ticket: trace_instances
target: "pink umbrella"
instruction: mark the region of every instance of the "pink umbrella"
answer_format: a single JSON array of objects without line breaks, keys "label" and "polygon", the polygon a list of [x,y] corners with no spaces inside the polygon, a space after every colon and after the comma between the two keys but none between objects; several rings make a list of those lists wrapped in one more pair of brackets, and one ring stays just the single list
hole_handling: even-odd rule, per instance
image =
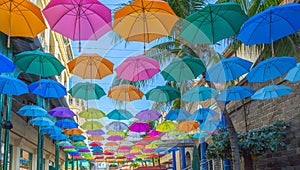
[{"label": "pink umbrella", "polygon": [[136,156],[132,154],[129,154],[124,157],[128,158],[136,158]]},{"label": "pink umbrella", "polygon": [[144,122],[135,122],[129,126],[129,130],[135,132],[147,132],[151,127],[148,123]]},{"label": "pink umbrella", "polygon": [[159,72],[160,72],[160,67],[159,62],[154,59],[143,56],[136,56],[132,57],[129,57],[124,60],[115,70],[117,73],[118,77],[126,80],[133,81],[133,82],[141,80],[145,80],[149,79]]},{"label": "pink umbrella", "polygon": [[120,150],[130,149],[132,147],[130,146],[120,146],[119,149]]},{"label": "pink umbrella", "polygon": [[144,141],[140,141],[135,144],[137,145],[143,145],[144,146],[150,144],[148,142]]},{"label": "pink umbrella", "polygon": [[148,110],[143,110],[138,113],[136,113],[138,114],[134,117],[140,120],[152,121],[153,120],[157,119],[161,117],[161,114],[158,112],[154,110],[150,110],[146,109]]},{"label": "pink umbrella", "polygon": [[47,20],[52,30],[53,30],[73,40],[96,40],[106,33],[111,29],[111,10],[105,6],[97,0],[51,0],[49,4],[44,8],[43,13]]},{"label": "pink umbrella", "polygon": [[122,153],[128,153],[130,151],[127,149],[121,149],[117,152]]},{"label": "pink umbrella", "polygon": [[123,140],[123,137],[119,136],[110,136],[106,139],[112,141],[118,141]]},{"label": "pink umbrella", "polygon": [[154,152],[154,150],[152,149],[143,149],[143,152],[148,153]]},{"label": "pink umbrella", "polygon": [[147,136],[157,136],[163,134],[165,133],[163,132],[159,132],[155,130],[157,129],[154,129],[150,131]]},{"label": "pink umbrella", "polygon": [[143,139],[146,140],[151,140],[152,141],[157,140],[161,140],[160,136],[147,136]]}]

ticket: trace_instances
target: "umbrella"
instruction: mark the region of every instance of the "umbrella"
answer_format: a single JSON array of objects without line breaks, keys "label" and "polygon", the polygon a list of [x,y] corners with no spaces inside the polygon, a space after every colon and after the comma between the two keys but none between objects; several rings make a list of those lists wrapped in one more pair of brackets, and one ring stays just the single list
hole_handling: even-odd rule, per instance
[{"label": "umbrella", "polygon": [[206,132],[203,132],[195,134],[194,133],[193,138],[199,139],[200,138],[205,138],[209,136],[210,135]]},{"label": "umbrella", "polygon": [[133,146],[134,144],[134,143],[126,141],[123,142],[119,145],[122,146]]},{"label": "umbrella", "polygon": [[145,140],[149,140],[154,141],[161,140],[160,136],[156,136],[158,135],[154,136],[147,136],[143,139]]},{"label": "umbrella", "polygon": [[96,121],[87,121],[83,123],[80,127],[85,130],[97,130],[102,128],[103,126],[100,122]]},{"label": "umbrella", "polygon": [[16,67],[10,59],[1,53],[0,54],[0,65],[1,63],[0,73],[11,72],[13,72],[15,68]]},{"label": "umbrella", "polygon": [[264,100],[268,99],[282,97],[280,96],[286,95],[292,93],[292,88],[288,87],[289,86],[279,85],[273,85],[271,86],[267,86],[261,89],[260,89],[253,94],[251,98],[253,100]]},{"label": "umbrella", "polygon": [[152,129],[148,134],[148,136],[155,136],[160,135],[165,133],[161,132],[160,132],[155,129]]},{"label": "umbrella", "polygon": [[50,139],[58,141],[59,140],[65,140],[69,138],[65,135],[63,134],[59,134],[57,135],[52,135],[51,134]]},{"label": "umbrella", "polygon": [[60,119],[62,120],[58,120],[55,124],[57,126],[61,128],[78,128],[78,125],[74,120],[70,119]]},{"label": "umbrella", "polygon": [[220,121],[218,120],[206,120],[205,122],[200,125],[200,129],[204,131],[209,131],[207,132],[213,131],[217,129],[218,129],[218,127],[220,123]]},{"label": "umbrella", "polygon": [[88,79],[101,79],[113,73],[113,70],[114,64],[108,60],[96,54],[81,54],[81,55],[72,60],[67,64],[70,72],[71,73],[81,77],[81,78]]},{"label": "umbrella", "polygon": [[182,121],[184,122],[180,122],[177,129],[181,132],[189,132],[194,130],[198,128],[199,127],[199,123],[195,121]]},{"label": "umbrella", "polygon": [[66,89],[63,85],[56,81],[52,80],[51,80],[42,79],[38,81],[33,83],[28,86],[29,90],[32,94],[35,94],[45,98],[60,98],[66,95],[67,95]]},{"label": "umbrella", "polygon": [[119,145],[115,142],[108,142],[104,145],[107,146],[117,146]]},{"label": "umbrella", "polygon": [[128,127],[128,128],[130,131],[137,132],[147,132],[151,127],[148,123],[144,122],[135,122]]},{"label": "umbrella", "polygon": [[41,107],[40,106],[32,105],[27,105],[23,106],[23,107],[19,109],[17,113],[23,116],[39,117],[42,117],[46,115],[47,113],[47,111]]},{"label": "umbrella", "polygon": [[161,137],[161,140],[163,140],[167,141],[168,139],[168,141],[177,140],[177,137],[174,135],[172,135],[167,133],[165,134]]},{"label": "umbrella", "polygon": [[289,81],[293,83],[294,83],[300,80],[300,63],[297,63],[297,66],[291,69],[288,73],[284,79]]},{"label": "umbrella", "polygon": [[96,40],[106,33],[111,29],[111,10],[105,6],[97,0],[75,0],[69,1],[53,0],[44,8],[43,12],[52,30],[53,30],[73,40]]},{"label": "umbrella", "polygon": [[80,134],[81,135],[73,135],[69,136],[69,139],[75,141],[81,141],[86,139],[86,137]]},{"label": "umbrella", "polygon": [[93,108],[89,108],[86,110],[82,111],[79,113],[79,117],[87,119],[99,119],[105,117],[105,113],[102,111],[98,109]]},{"label": "umbrella", "polygon": [[38,75],[42,77],[55,76],[59,76],[61,73],[65,68],[56,57],[49,53],[44,53],[38,49],[34,51],[27,51],[17,54],[14,58],[14,62],[17,66],[19,68],[26,73],[28,73]]},{"label": "umbrella", "polygon": [[144,94],[144,93],[132,85],[123,84],[121,85],[115,86],[110,89],[108,93],[108,97],[109,97],[115,100],[120,101],[129,101],[138,100],[142,98]]},{"label": "umbrella", "polygon": [[155,144],[149,144],[144,147],[147,149],[155,149],[159,147]]},{"label": "umbrella", "polygon": [[206,121],[204,120],[212,118],[218,115],[218,113],[213,110],[212,110],[208,108],[199,108],[201,109],[198,109],[191,115],[190,116],[188,119],[191,120],[202,121]]},{"label": "umbrella", "polygon": [[78,152],[90,152],[90,150],[88,149],[79,149]]},{"label": "umbrella", "polygon": [[247,60],[234,56],[234,57],[224,59],[219,62],[208,69],[206,73],[206,77],[205,77],[207,81],[216,82],[216,83],[220,82],[224,82],[234,80],[238,78],[244,74],[249,72],[251,67],[253,63]]},{"label": "umbrella", "polygon": [[114,121],[112,122],[111,122],[107,125],[105,126],[107,130],[109,130],[115,132],[123,131],[128,129],[127,123],[126,125],[125,123],[118,121]]},{"label": "umbrella", "polygon": [[71,118],[77,115],[70,109],[66,107],[57,107],[53,109],[49,111],[48,110],[48,114],[55,117],[64,118]]},{"label": "umbrella", "polygon": [[133,141],[131,142],[143,140],[143,138],[139,137],[135,137],[129,136],[124,139],[127,141]]},{"label": "umbrella", "polygon": [[110,131],[110,130],[106,132],[107,135],[116,136],[125,136],[126,133],[122,131]]},{"label": "umbrella", "polygon": [[199,75],[206,71],[206,68],[200,58],[190,57],[191,56],[186,56],[184,57],[174,61],[167,66],[161,73],[165,80],[169,81],[173,81],[180,82],[197,78]]},{"label": "umbrella", "polygon": [[224,101],[226,102],[235,100],[239,100],[252,96],[255,92],[254,90],[246,86],[234,86],[227,89],[221,91],[219,95],[218,95],[216,99],[219,101]]},{"label": "umbrella", "polygon": [[53,124],[55,123],[48,118],[44,117],[36,117],[29,121],[29,124],[31,124],[35,126],[40,126],[42,127],[55,125]]},{"label": "umbrella", "polygon": [[169,111],[167,115],[165,117],[166,120],[186,120],[191,114],[185,110],[181,109],[177,109]]},{"label": "umbrella", "polygon": [[156,152],[157,152],[157,153],[166,151],[166,149],[164,148],[157,148],[153,151]]},{"label": "umbrella", "polygon": [[74,147],[75,146],[71,146],[73,145],[68,141],[61,141],[56,144],[59,146],[70,146]]},{"label": "umbrella", "polygon": [[83,132],[81,129],[77,128],[74,128],[70,129],[65,129],[63,132],[64,134],[69,135],[76,135],[84,133]]},{"label": "umbrella", "polygon": [[49,127],[45,127],[41,129],[41,132],[45,134],[56,135],[62,134],[62,130],[59,128],[55,126],[47,126]]},{"label": "umbrella", "polygon": [[174,100],[180,97],[180,92],[175,88],[168,86],[157,86],[157,87],[152,89],[145,94],[147,100],[149,100],[159,102],[169,102]]},{"label": "umbrella", "polygon": [[158,61],[154,59],[143,56],[136,56],[132,57],[129,57],[124,60],[115,70],[119,78],[120,78],[134,82],[137,81],[142,80],[146,80],[151,78],[160,71],[160,66]]},{"label": "umbrella", "polygon": [[165,142],[158,140],[156,141],[152,141],[151,144],[161,145],[165,143]]},{"label": "umbrella", "polygon": [[123,140],[123,137],[121,136],[109,136],[107,139],[107,140],[112,141],[118,141]]},{"label": "umbrella", "polygon": [[92,142],[88,145],[91,146],[101,146],[104,145],[100,142]]},{"label": "umbrella", "polygon": [[143,121],[150,121],[155,120],[161,117],[161,114],[158,112],[154,110],[150,110],[146,109],[147,110],[143,110],[137,113],[135,117],[136,118]]},{"label": "umbrella", "polygon": [[86,100],[99,99],[106,94],[102,88],[99,85],[87,82],[83,82],[85,83],[78,83],[72,87],[69,91],[72,97],[81,99]]},{"label": "umbrella", "polygon": [[28,92],[28,88],[26,84],[22,81],[16,78],[11,77],[7,76],[4,76],[0,75],[0,94],[15,95],[19,95],[17,96],[24,94]]},{"label": "umbrella", "polygon": [[[0,4],[0,18],[2,18],[0,27],[0,31],[8,35],[8,39],[10,37],[28,37],[33,38],[37,36],[37,34],[44,30],[46,26],[44,19],[41,13],[40,8],[35,5],[32,2],[28,1],[18,0],[14,0],[12,1],[2,1]],[[8,47],[9,45],[9,40],[8,42]]]},{"label": "umbrella", "polygon": [[209,87],[201,86],[200,87],[196,87],[188,90],[187,92],[183,94],[182,99],[182,101],[189,102],[206,101],[204,100],[210,99],[216,96],[218,92],[214,89]]},{"label": "umbrella", "polygon": [[148,145],[149,143],[145,141],[140,141],[135,144],[137,145]]},{"label": "umbrella", "polygon": [[206,6],[200,10],[186,17],[183,23],[182,30],[180,36],[192,44],[214,44],[219,41],[225,38],[236,35],[239,31],[242,25],[248,18],[247,16],[238,4],[232,3],[222,3],[220,4],[210,4]]},{"label": "umbrella", "polygon": [[262,12],[255,15],[245,22],[238,35],[237,39],[241,41],[246,45],[259,44],[270,44],[277,40],[295,32],[299,31],[300,27],[300,18],[298,17],[300,14],[300,4],[286,4],[281,6],[272,6]]},{"label": "umbrella", "polygon": [[100,129],[98,130],[88,130],[87,129],[86,134],[91,135],[102,135],[106,133],[102,130]]},{"label": "umbrella", "polygon": [[97,135],[93,136],[90,136],[89,135],[88,140],[99,141],[105,140],[106,139],[102,136]]},{"label": "umbrella", "polygon": [[133,118],[133,116],[129,111],[121,109],[116,109],[112,111],[107,114],[107,116],[109,119],[118,120],[128,120],[132,118]]},{"label": "umbrella", "polygon": [[77,141],[79,142],[75,142],[74,141],[73,146],[86,146],[86,143],[82,141]]},{"label": "umbrella", "polygon": [[247,78],[249,82],[265,82],[272,79],[279,77],[286,73],[291,69],[296,66],[296,59],[292,57],[274,57],[266,60],[262,61],[255,67],[250,71],[246,77]]},{"label": "umbrella", "polygon": [[166,121],[162,122],[163,123],[157,125],[156,130],[160,132],[167,132],[172,131],[177,129],[177,124],[171,121]]},{"label": "umbrella", "polygon": [[200,169],[200,158],[197,146],[195,145],[194,144],[193,155],[192,164],[192,168],[193,170],[197,170]]}]

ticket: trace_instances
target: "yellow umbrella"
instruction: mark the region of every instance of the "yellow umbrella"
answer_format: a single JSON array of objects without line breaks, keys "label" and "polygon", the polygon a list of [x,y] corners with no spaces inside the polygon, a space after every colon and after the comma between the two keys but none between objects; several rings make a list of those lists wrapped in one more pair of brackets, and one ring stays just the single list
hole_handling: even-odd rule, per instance
[{"label": "yellow umbrella", "polygon": [[88,108],[88,109],[83,111],[79,113],[79,117],[87,119],[98,119],[102,118],[106,116],[104,112],[98,109],[92,108]]},{"label": "yellow umbrella", "polygon": [[98,130],[102,128],[103,126],[100,122],[96,121],[87,121],[83,123],[80,127],[85,130]]},{"label": "yellow umbrella", "polygon": [[177,127],[178,131],[183,132],[189,132],[195,130],[199,127],[199,123],[195,121],[184,121],[180,123],[179,122],[178,129]]},{"label": "yellow umbrella", "polygon": [[132,153],[138,153],[143,151],[140,149],[133,149],[129,152]]},{"label": "yellow umbrella", "polygon": [[165,121],[161,123],[162,124],[157,125],[156,130],[160,132],[168,132],[176,130],[177,126],[177,124],[171,121]]},{"label": "yellow umbrella", "polygon": [[111,131],[107,131],[106,134],[112,136],[125,136],[125,132],[121,131],[117,132]]},{"label": "yellow umbrella", "polygon": [[144,94],[143,92],[133,86],[134,85],[123,84],[122,85],[116,86],[110,89],[108,93],[108,97],[109,97],[115,100],[120,101],[129,101],[138,100],[142,98]]},{"label": "yellow umbrella", "polygon": [[44,30],[46,26],[43,16],[42,16],[40,8],[35,5],[29,1],[27,0],[0,0],[0,19],[1,17],[0,31],[8,35],[8,48],[10,45],[10,37],[20,36],[23,37],[28,37],[33,38],[37,36],[37,34]]},{"label": "yellow umbrella", "polygon": [[158,148],[158,146],[154,144],[148,144],[148,146],[147,144],[145,148],[148,149],[154,149]]}]

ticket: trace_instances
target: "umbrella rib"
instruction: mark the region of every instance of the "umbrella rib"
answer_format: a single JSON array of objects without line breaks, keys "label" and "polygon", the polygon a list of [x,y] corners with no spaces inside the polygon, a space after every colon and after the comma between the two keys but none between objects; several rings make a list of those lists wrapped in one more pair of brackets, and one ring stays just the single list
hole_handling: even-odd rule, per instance
[{"label": "umbrella rib", "polygon": [[22,11],[24,11],[19,9],[19,5],[22,5],[22,7],[26,8],[28,11],[32,11],[27,8],[20,3],[21,4],[15,5],[15,9],[16,7],[21,14],[21,17],[22,15],[27,24],[30,29],[29,29],[33,37],[33,35],[34,35],[31,27],[27,19],[23,13]]}]

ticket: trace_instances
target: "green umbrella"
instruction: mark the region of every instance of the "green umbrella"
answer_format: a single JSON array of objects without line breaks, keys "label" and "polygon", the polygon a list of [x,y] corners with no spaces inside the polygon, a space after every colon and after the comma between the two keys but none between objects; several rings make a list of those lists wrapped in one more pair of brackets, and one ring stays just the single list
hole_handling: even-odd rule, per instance
[{"label": "green umbrella", "polygon": [[41,76],[42,77],[55,76],[59,76],[61,73],[65,68],[56,57],[49,53],[46,53],[42,52],[38,49],[34,51],[27,51],[17,54],[14,58],[14,64],[19,68],[26,73],[29,73]]},{"label": "green umbrella", "polygon": [[68,141],[61,141],[56,144],[59,146],[72,146],[72,144]]},{"label": "green umbrella", "polygon": [[169,102],[174,100],[180,97],[180,91],[179,91],[175,88],[168,86],[157,86],[156,88],[152,89],[145,94],[147,100],[149,100],[159,102]]},{"label": "green umbrella", "polygon": [[87,130],[97,130],[102,128],[103,126],[100,122],[96,121],[88,121],[84,122],[81,126],[82,129]]},{"label": "green umbrella", "polygon": [[191,56],[186,56],[184,57],[174,61],[167,66],[161,73],[165,80],[170,81],[182,82],[183,81],[195,79],[201,74],[206,71],[206,68],[200,58],[190,57]]},{"label": "green umbrella", "polygon": [[76,152],[78,150],[71,148],[68,148],[64,149],[64,152]]},{"label": "green umbrella", "polygon": [[214,44],[219,41],[225,38],[236,35],[239,31],[242,25],[248,18],[247,16],[238,4],[232,3],[223,3],[221,4],[210,4],[198,11],[190,15],[184,20],[180,36],[192,44]]},{"label": "green umbrella", "polygon": [[192,165],[192,169],[195,170],[200,170],[200,158],[197,146],[195,145],[194,144],[193,154]]},{"label": "green umbrella", "polygon": [[78,83],[72,87],[69,91],[69,92],[73,98],[77,98],[86,100],[99,99],[106,94],[102,88],[99,85],[87,82],[83,82],[85,83]]},{"label": "green umbrella", "polygon": [[98,119],[102,118],[106,116],[104,112],[98,109],[92,108],[88,108],[88,109],[83,111],[79,113],[79,117],[87,119]]},{"label": "green umbrella", "polygon": [[82,141],[77,141],[79,142],[75,142],[74,141],[73,146],[87,146],[87,144],[86,143]]}]

